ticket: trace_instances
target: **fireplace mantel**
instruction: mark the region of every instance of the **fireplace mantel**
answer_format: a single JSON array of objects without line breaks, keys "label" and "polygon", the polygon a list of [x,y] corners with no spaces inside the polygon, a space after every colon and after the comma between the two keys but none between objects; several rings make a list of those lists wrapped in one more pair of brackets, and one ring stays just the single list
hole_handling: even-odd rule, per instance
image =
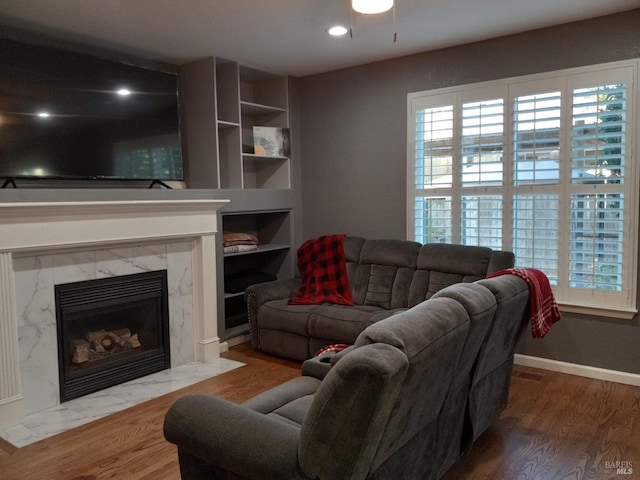
[{"label": "fireplace mantel", "polygon": [[192,245],[193,267],[194,328],[197,360],[206,361],[219,357],[219,338],[217,334],[216,258],[215,235],[217,231],[217,211],[229,201],[197,198],[191,199],[180,198],[164,199],[54,201],[24,201],[0,203],[0,429],[19,422],[23,416],[18,347],[16,301],[13,260],[16,256],[39,254],[55,251],[73,251],[98,247],[189,240]]},{"label": "fireplace mantel", "polygon": [[226,201],[196,199],[192,200],[89,201],[4,203],[0,205],[0,252],[14,252],[48,250],[57,248],[106,245],[142,240],[194,237],[216,233],[216,212]]}]

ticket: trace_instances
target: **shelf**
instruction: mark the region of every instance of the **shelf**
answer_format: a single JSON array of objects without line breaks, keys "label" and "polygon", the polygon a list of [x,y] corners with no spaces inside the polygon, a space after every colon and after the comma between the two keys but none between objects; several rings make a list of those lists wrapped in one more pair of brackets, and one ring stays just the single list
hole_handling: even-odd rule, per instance
[{"label": "shelf", "polygon": [[217,120],[217,125],[219,129],[232,128],[239,128],[240,124],[239,123],[222,120]]},{"label": "shelf", "polygon": [[229,293],[225,292],[224,295],[225,299],[229,299],[238,297],[242,297],[244,294],[244,292],[233,293]]},{"label": "shelf", "polygon": [[267,161],[272,160],[288,160],[289,158],[290,157],[282,156],[274,156],[258,155],[250,153],[243,153],[242,155],[244,159],[251,160],[263,160]]},{"label": "shelf", "polygon": [[231,275],[249,269],[259,270],[274,275],[278,278],[291,278],[294,274],[294,270],[292,246],[291,210],[277,210],[269,211],[222,214],[223,231],[232,232],[244,232],[254,235],[258,238],[259,244],[257,249],[243,252],[223,254],[224,275]]},{"label": "shelf", "polygon": [[240,101],[241,111],[243,115],[260,115],[279,114],[283,114],[287,113],[287,109],[260,104],[244,101]]},{"label": "shelf", "polygon": [[291,182],[289,160],[287,157],[268,157],[249,154],[242,154],[243,162],[243,188],[247,189],[251,188],[258,189],[291,189]]}]

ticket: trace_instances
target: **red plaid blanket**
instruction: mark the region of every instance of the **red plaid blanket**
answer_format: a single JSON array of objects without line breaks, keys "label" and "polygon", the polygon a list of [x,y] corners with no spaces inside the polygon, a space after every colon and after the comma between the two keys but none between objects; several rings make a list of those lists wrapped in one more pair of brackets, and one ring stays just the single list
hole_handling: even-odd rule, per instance
[{"label": "red plaid blanket", "polygon": [[512,268],[497,272],[489,276],[489,278],[507,274],[515,275],[525,280],[528,285],[530,294],[530,319],[533,338],[540,338],[544,337],[554,323],[561,319],[561,315],[553,294],[548,277],[542,271],[531,268]]},{"label": "red plaid blanket", "polygon": [[345,234],[323,236],[316,239],[306,241],[297,251],[298,266],[302,276],[302,283],[296,295],[289,299],[289,304],[318,304],[326,302],[347,305],[354,305],[346,271],[346,263],[343,243]]}]

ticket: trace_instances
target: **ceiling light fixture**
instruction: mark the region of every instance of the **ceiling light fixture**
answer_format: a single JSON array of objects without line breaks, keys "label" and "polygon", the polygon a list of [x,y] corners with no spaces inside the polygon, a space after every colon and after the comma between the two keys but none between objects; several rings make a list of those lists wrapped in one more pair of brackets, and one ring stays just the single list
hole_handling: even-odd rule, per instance
[{"label": "ceiling light fixture", "polygon": [[385,12],[391,9],[394,4],[394,0],[352,0],[352,6],[353,10],[359,13],[366,14],[376,14]]},{"label": "ceiling light fixture", "polygon": [[351,13],[351,25],[349,31],[351,37],[353,37],[353,11],[364,14],[377,14],[385,12],[393,8],[393,27],[394,31],[393,36],[393,43],[395,44],[397,40],[396,19],[396,8],[394,0],[351,0],[351,4],[352,8]]},{"label": "ceiling light fixture", "polygon": [[330,35],[335,36],[343,36],[347,34],[349,30],[345,27],[340,25],[336,25],[328,29],[327,31]]}]

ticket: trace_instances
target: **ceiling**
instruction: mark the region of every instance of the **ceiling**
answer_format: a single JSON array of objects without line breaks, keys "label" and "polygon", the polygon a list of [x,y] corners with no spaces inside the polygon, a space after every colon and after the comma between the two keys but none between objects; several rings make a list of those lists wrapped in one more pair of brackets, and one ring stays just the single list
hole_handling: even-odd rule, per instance
[{"label": "ceiling", "polygon": [[[393,12],[370,16],[350,13],[350,0],[29,0],[1,0],[0,5],[0,24],[36,31],[104,48],[119,50],[158,61],[180,64],[213,55],[281,74],[303,76],[405,55],[422,52],[615,13],[640,7],[640,0],[396,0],[395,25]],[[353,27],[353,37],[331,38],[325,30],[337,23]],[[393,43],[394,31],[398,40]]]}]

